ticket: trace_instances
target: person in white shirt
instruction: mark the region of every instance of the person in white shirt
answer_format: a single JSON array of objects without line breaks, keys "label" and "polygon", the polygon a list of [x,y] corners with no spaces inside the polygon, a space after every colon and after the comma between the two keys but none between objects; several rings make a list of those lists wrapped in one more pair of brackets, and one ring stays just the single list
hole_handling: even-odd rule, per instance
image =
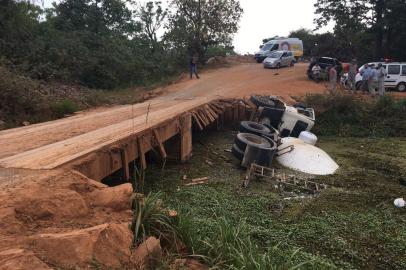
[{"label": "person in white shirt", "polygon": [[348,81],[350,89],[351,92],[355,92],[356,88],[356,76],[358,71],[358,67],[354,58],[349,65],[348,77]]},{"label": "person in white shirt", "polygon": [[317,64],[315,64],[312,69],[312,73],[313,79],[317,81],[318,82],[320,78],[321,67]]},{"label": "person in white shirt", "polygon": [[377,74],[378,92],[381,97],[385,95],[385,87],[384,85],[385,79],[387,75],[386,69],[383,67],[382,63],[379,63],[378,65],[376,74]]}]

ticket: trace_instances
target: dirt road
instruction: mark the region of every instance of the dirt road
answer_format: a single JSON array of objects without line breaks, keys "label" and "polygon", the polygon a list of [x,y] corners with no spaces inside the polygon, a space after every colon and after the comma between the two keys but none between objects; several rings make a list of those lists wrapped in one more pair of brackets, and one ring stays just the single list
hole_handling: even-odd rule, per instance
[{"label": "dirt road", "polygon": [[[241,97],[253,94],[259,94],[263,93],[279,95],[288,100],[292,96],[299,96],[309,93],[322,92],[325,85],[309,82],[305,76],[306,65],[299,64],[294,67],[277,70],[262,69],[262,65],[254,64],[243,64],[232,67],[213,70],[203,73],[200,80],[191,80],[187,79],[163,89],[164,94],[157,98],[140,104],[101,109],[94,111],[82,112],[77,115],[63,119],[0,132],[0,166],[7,167],[37,168],[30,165],[41,160],[41,155],[46,160],[60,158],[62,154],[71,155],[85,151],[84,147],[89,147],[88,143],[90,138],[100,138],[100,145],[118,137],[104,135],[116,132],[125,132],[121,129],[117,129],[120,123],[133,119],[135,124],[140,125],[146,122],[148,111],[153,113],[147,124],[151,125],[175,113],[185,110],[191,106],[210,100],[222,97]],[[44,166],[48,168],[61,163],[54,161],[52,166]],[[36,151],[38,155],[32,156]],[[49,151],[53,155],[48,155]]]}]

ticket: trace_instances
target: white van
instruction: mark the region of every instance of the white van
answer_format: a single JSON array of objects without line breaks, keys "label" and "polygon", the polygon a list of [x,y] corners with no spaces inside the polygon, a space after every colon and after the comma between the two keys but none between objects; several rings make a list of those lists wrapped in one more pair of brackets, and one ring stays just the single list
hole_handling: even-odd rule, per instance
[{"label": "white van", "polygon": [[276,38],[274,39],[269,41],[263,45],[261,45],[260,50],[255,54],[255,58],[258,63],[260,63],[271,54],[272,51],[276,51],[280,50],[287,51],[292,51],[296,59],[303,56],[303,43],[300,39],[296,38]]},{"label": "white van", "polygon": [[[373,62],[367,64],[374,69],[378,64],[378,63],[382,63],[382,66],[386,69],[387,73],[387,77],[385,78],[385,82],[384,84],[385,88],[393,88],[398,91],[402,92],[406,91],[406,62],[388,62],[390,63],[382,62]],[[361,90],[362,81],[362,77],[359,73],[364,69],[364,65],[359,68],[359,72],[356,76],[356,86],[357,90]]]}]

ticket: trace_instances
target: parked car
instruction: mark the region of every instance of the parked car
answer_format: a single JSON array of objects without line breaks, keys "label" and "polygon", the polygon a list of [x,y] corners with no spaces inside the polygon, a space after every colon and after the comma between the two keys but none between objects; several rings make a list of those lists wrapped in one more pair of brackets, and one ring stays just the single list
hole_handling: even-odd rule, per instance
[{"label": "parked car", "polygon": [[[367,64],[372,68],[374,68],[380,63],[382,63],[382,66],[386,69],[387,73],[387,77],[385,78],[385,82],[384,84],[385,88],[392,88],[398,91],[402,92],[406,91],[406,62],[372,62]],[[360,73],[364,68],[364,65],[360,67],[356,76],[356,90],[360,90],[362,86],[362,77]],[[349,84],[347,82],[348,78],[348,72],[341,77],[341,83],[345,86]]]},{"label": "parked car", "polygon": [[286,66],[294,66],[295,62],[294,54],[290,51],[273,51],[263,62],[264,68],[278,68]]},{"label": "parked car", "polygon": [[340,78],[340,75],[343,69],[342,63],[338,60],[334,58],[328,57],[320,57],[315,59],[315,60],[311,62],[307,70],[307,75],[309,79],[313,79],[312,76],[312,68],[317,64],[319,65],[323,74],[328,74],[328,68],[335,66],[336,68],[337,73],[337,77]]},{"label": "parked car", "polygon": [[275,38],[260,46],[260,51],[256,52],[255,54],[255,58],[258,63],[262,62],[275,51],[279,51],[281,50],[286,51],[290,51],[292,52],[295,59],[297,59],[303,56],[303,43],[300,39],[296,38]]}]

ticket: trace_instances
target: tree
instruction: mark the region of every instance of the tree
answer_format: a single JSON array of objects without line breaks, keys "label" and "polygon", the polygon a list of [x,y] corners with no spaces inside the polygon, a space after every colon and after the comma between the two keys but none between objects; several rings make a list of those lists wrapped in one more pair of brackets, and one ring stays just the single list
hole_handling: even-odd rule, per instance
[{"label": "tree", "polygon": [[232,42],[232,36],[238,31],[238,23],[242,15],[243,10],[237,0],[172,0],[171,5],[176,11],[169,17],[169,22],[167,26],[168,32],[165,37],[166,41],[173,47],[179,47],[187,50],[190,54],[197,53],[202,60],[209,46],[213,46],[220,45],[226,47],[230,47]]},{"label": "tree", "polygon": [[132,13],[126,5],[128,1],[122,0],[63,0],[62,2],[54,6],[54,7],[49,13],[48,20],[54,20],[54,24],[57,29],[65,31],[87,31],[101,35],[117,35],[115,36],[131,35],[136,31],[136,27],[132,18]]},{"label": "tree", "polygon": [[158,42],[157,35],[158,30],[162,27],[168,14],[168,10],[162,8],[161,1],[157,1],[153,2],[151,1],[141,6],[137,12],[137,16],[140,20],[141,26],[142,31],[149,40],[154,47]]},{"label": "tree", "polygon": [[372,35],[374,39],[373,43],[374,47],[374,55],[376,59],[380,59],[384,57],[390,55],[399,57],[402,54],[392,48],[393,44],[388,42],[394,31],[404,32],[402,27],[398,24],[399,20],[404,22],[406,14],[406,1],[402,0],[354,0],[350,1],[346,0],[317,0],[315,5],[318,16],[315,20],[318,28],[322,27],[331,21],[335,22],[335,27],[334,31],[337,36],[344,38],[349,42],[355,44],[358,40],[353,40],[353,36],[360,40],[359,34],[362,33],[369,41],[368,35]]}]

